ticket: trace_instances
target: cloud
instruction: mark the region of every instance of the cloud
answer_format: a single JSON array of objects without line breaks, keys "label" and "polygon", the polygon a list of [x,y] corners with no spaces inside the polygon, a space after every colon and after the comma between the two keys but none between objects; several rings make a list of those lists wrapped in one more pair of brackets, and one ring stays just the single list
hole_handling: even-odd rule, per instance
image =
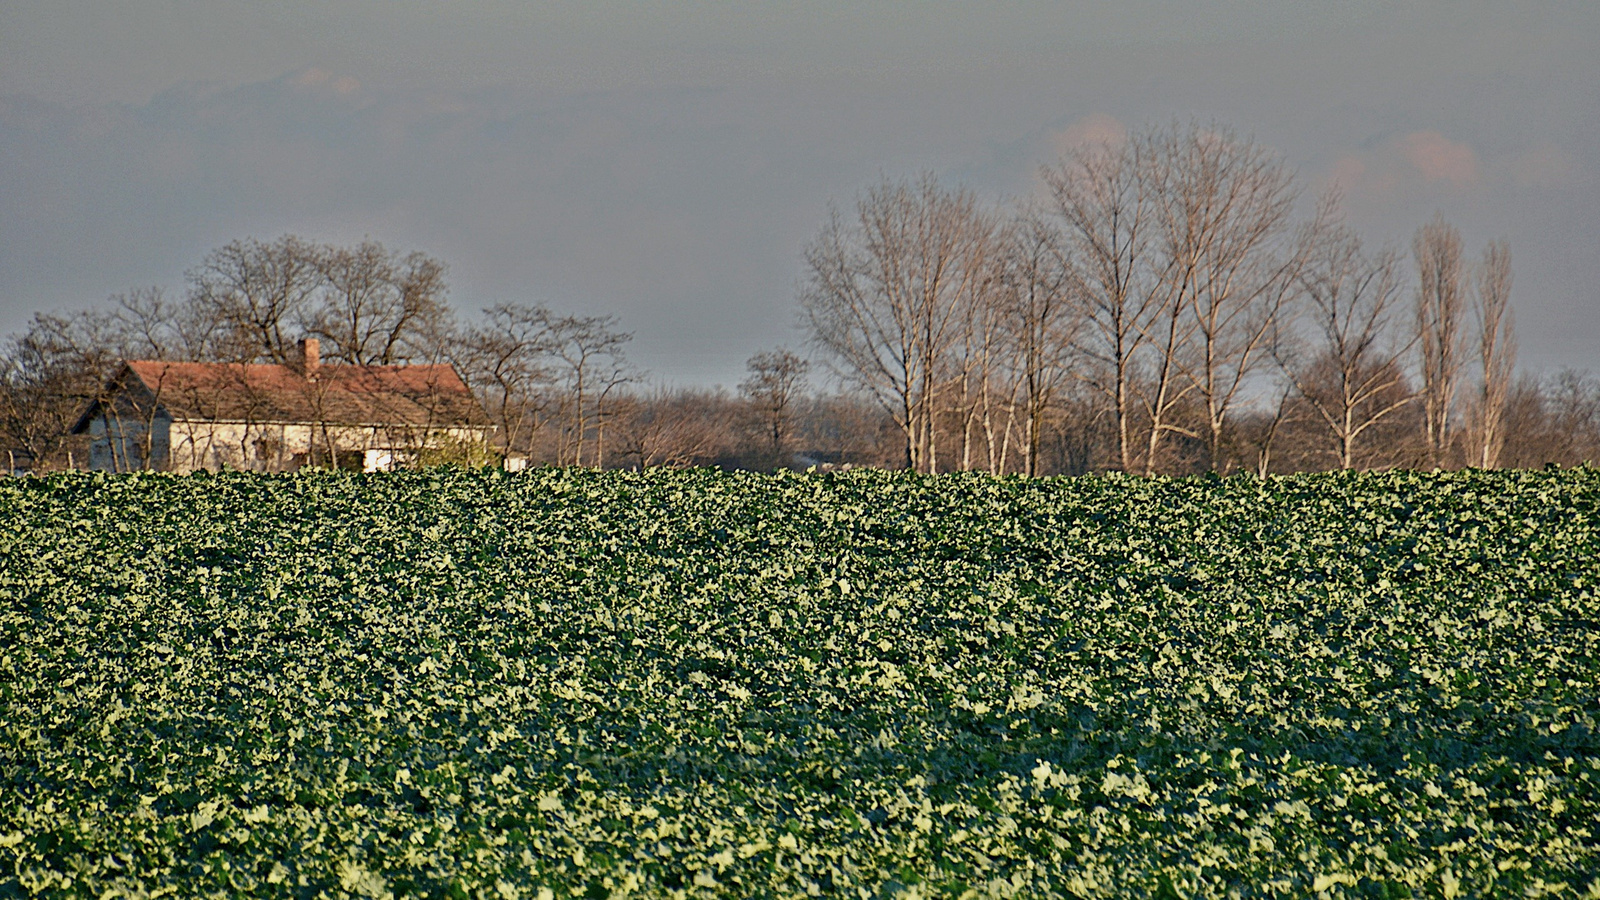
[{"label": "cloud", "polygon": [[285,77],[289,84],[305,90],[313,90],[326,89],[342,97],[352,96],[361,90],[361,83],[355,78],[348,76],[338,76],[323,68],[313,66]]},{"label": "cloud", "polygon": [[1056,155],[1062,155],[1088,145],[1100,145],[1117,146],[1126,138],[1127,128],[1120,120],[1108,114],[1096,112],[1075,120],[1065,127],[1050,133],[1049,145]]},{"label": "cloud", "polygon": [[1413,130],[1375,142],[1363,149],[1345,152],[1334,159],[1316,180],[1339,191],[1352,201],[1402,205],[1413,202],[1436,202],[1448,196],[1492,196],[1504,191],[1550,190],[1579,187],[1588,183],[1582,161],[1566,148],[1548,139],[1524,145],[1484,158],[1467,142],[1453,140],[1434,130]]},{"label": "cloud", "polygon": [[313,66],[289,74],[267,83],[287,86],[294,93],[307,96],[344,101],[356,100],[362,94],[363,86],[356,78],[335,73],[320,67]]},{"label": "cloud", "polygon": [[324,69],[312,66],[289,78],[290,83],[300,88],[314,88],[327,83],[332,77],[331,73]]},{"label": "cloud", "polygon": [[1414,130],[1376,141],[1365,148],[1341,153],[1324,171],[1318,181],[1337,190],[1353,202],[1437,201],[1441,195],[1468,192],[1482,187],[1489,179],[1476,151],[1468,144],[1453,140],[1435,130]]},{"label": "cloud", "polygon": [[1410,132],[1399,140],[1398,146],[1406,161],[1428,182],[1444,181],[1458,187],[1471,186],[1479,181],[1479,166],[1477,154],[1466,144],[1452,141],[1435,130]]}]

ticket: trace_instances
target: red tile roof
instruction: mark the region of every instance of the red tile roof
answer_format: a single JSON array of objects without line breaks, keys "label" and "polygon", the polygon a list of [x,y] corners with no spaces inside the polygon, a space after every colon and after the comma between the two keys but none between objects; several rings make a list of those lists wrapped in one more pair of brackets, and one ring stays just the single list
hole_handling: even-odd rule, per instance
[{"label": "red tile roof", "polygon": [[[139,360],[127,362],[112,387],[146,394],[142,402],[163,408],[174,420],[194,420],[425,427],[486,427],[488,422],[482,408],[453,367],[446,365],[370,366],[325,365],[316,367],[309,378],[297,367],[273,364],[194,363]],[[98,411],[96,405],[87,410],[75,430],[83,428]]]}]

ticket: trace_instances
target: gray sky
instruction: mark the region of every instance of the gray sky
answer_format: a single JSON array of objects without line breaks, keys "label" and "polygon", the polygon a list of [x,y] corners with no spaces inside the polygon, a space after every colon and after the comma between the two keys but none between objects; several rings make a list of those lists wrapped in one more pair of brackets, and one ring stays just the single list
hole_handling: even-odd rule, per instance
[{"label": "gray sky", "polygon": [[799,346],[793,304],[803,244],[820,227],[829,199],[846,204],[871,180],[928,168],[996,199],[1034,191],[1037,167],[1083,137],[1193,117],[1225,123],[1284,153],[1312,194],[1337,181],[1351,221],[1372,241],[1400,244],[1437,211],[1461,227],[1474,255],[1491,238],[1511,240],[1522,360],[1532,370],[1600,365],[1600,3],[987,2],[546,3],[281,0],[0,0],[0,332],[19,329],[34,311],[83,307],[142,284],[182,291],[184,270],[230,239],[285,234],[350,243],[369,236],[398,249],[427,251],[449,264],[452,302],[466,312],[500,301],[540,302],[568,312],[616,314],[636,336],[633,356],[662,382],[732,385],[750,353],[782,343]]}]

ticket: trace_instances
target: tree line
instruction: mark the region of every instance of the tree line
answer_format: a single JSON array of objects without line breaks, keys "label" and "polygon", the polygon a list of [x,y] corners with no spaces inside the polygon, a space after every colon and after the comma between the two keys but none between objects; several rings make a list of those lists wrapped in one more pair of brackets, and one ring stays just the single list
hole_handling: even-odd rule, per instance
[{"label": "tree line", "polygon": [[[465,320],[446,303],[445,265],[423,252],[397,253],[371,240],[352,247],[313,243],[289,234],[272,241],[238,240],[216,249],[186,273],[184,290],[175,296],[154,286],[116,294],[100,307],[69,314],[41,313],[0,347],[0,446],[12,471],[82,468],[87,460],[87,437],[68,433],[77,417],[95,400],[109,400],[110,380],[124,360],[297,365],[303,338],[317,338],[323,362],[333,365],[449,364],[464,377],[495,427],[490,447],[457,447],[454,456],[435,447],[415,455],[419,462],[519,459],[528,463],[590,466],[715,465],[758,468],[789,464],[801,409],[837,459],[872,460],[853,434],[870,418],[849,398],[803,396],[806,362],[785,350],[756,355],[752,375],[736,396],[722,392],[655,388],[626,355],[632,336],[611,316],[560,315],[540,305],[501,303]],[[339,459],[330,446],[319,462]]]},{"label": "tree line", "polygon": [[863,193],[851,211],[835,211],[805,252],[808,276],[800,300],[814,345],[842,380],[877,403],[896,425],[900,465],[920,471],[1168,473],[1573,464],[1597,458],[1596,385],[1587,374],[1567,372],[1543,383],[1516,373],[1510,248],[1501,240],[1469,255],[1457,229],[1439,217],[1417,229],[1408,250],[1368,246],[1342,218],[1336,193],[1305,204],[1293,173],[1283,158],[1225,128],[1192,124],[1147,129],[1113,145],[1088,145],[1043,168],[1044,196],[1022,204],[987,206],[968,189],[947,187],[931,176],[882,182]]},{"label": "tree line", "polygon": [[930,175],[881,181],[829,217],[804,249],[805,275],[797,302],[809,352],[778,347],[753,354],[736,392],[656,386],[627,357],[631,336],[613,316],[563,316],[537,304],[501,303],[465,319],[448,305],[445,264],[421,252],[396,252],[372,240],[344,247],[292,237],[234,241],[205,255],[175,297],[156,287],[116,294],[102,307],[71,314],[41,313],[0,347],[0,434],[15,470],[81,467],[87,454],[68,428],[124,359],[290,364],[303,337],[318,338],[326,362],[351,365],[452,364],[496,425],[493,442],[468,458],[519,458],[534,464],[598,466],[713,465],[734,468],[861,465],[1024,474],[1270,472],[1347,468],[1573,465],[1600,458],[1600,383],[1584,372],[1540,380],[1517,372],[1510,249],[1502,240],[1469,254],[1457,229],[1439,217],[1417,229],[1408,248],[1370,247],[1342,220],[1336,194],[1308,202],[1283,158],[1224,127],[1189,124],[1146,129],[1117,143],[1081,147],[1042,169],[1043,194],[1019,203],[990,203]]}]

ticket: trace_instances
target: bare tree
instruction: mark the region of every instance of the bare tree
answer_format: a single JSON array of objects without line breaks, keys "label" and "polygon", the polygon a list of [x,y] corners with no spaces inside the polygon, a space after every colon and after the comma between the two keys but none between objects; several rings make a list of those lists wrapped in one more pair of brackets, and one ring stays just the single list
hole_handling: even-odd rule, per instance
[{"label": "bare tree", "polygon": [[353,248],[330,246],[318,248],[315,258],[318,274],[323,284],[317,303],[305,312],[304,331],[323,340],[330,360],[358,365],[390,365],[438,357],[441,331],[447,330],[448,309],[443,300],[445,289],[443,263],[418,251],[399,258],[377,242],[366,241]]},{"label": "bare tree", "polygon": [[1540,392],[1545,424],[1543,438],[1533,454],[1544,464],[1555,463],[1569,466],[1600,463],[1600,379],[1590,372],[1564,369],[1548,381]]},{"label": "bare tree", "polygon": [[946,190],[928,173],[913,181],[884,182],[870,189],[857,203],[855,220],[847,222],[836,212],[805,253],[809,277],[800,299],[813,342],[833,358],[835,372],[881,404],[904,433],[906,468],[930,472],[938,470],[935,397],[967,304],[982,278],[994,227],[969,190]]},{"label": "bare tree", "polygon": [[733,425],[735,407],[730,398],[720,392],[658,388],[641,394],[627,394],[617,402],[614,456],[629,461],[636,467],[701,465],[712,463],[731,450],[728,438]]},{"label": "bare tree", "polygon": [[1092,145],[1078,150],[1053,167],[1042,170],[1063,229],[1063,262],[1070,266],[1071,282],[1080,303],[1083,326],[1073,350],[1091,364],[1081,370],[1080,377],[1107,397],[1112,409],[1117,448],[1116,461],[1121,471],[1133,472],[1136,464],[1133,429],[1135,367],[1151,330],[1152,321],[1162,310],[1161,297],[1150,278],[1150,257],[1154,250],[1156,196],[1149,177],[1151,149],[1148,141],[1135,139],[1116,146]]},{"label": "bare tree", "polygon": [[235,338],[243,361],[262,361],[288,365],[294,358],[297,335],[291,334],[312,307],[324,282],[319,267],[320,248],[292,235],[286,235],[269,244],[252,239],[233,242],[208,254],[199,266],[188,273],[193,297]]},{"label": "bare tree", "polygon": [[1169,432],[1196,439],[1198,433],[1179,422],[1179,407],[1196,385],[1184,375],[1194,367],[1187,357],[1194,352],[1195,319],[1188,312],[1198,286],[1200,265],[1208,230],[1203,211],[1204,192],[1190,190],[1188,182],[1198,180],[1199,161],[1192,159],[1196,141],[1174,128],[1135,136],[1132,141],[1148,146],[1140,175],[1152,200],[1157,228],[1152,283],[1156,298],[1150,305],[1151,315],[1142,321],[1149,363],[1131,385],[1145,419],[1144,475],[1154,475],[1161,461],[1162,442]]},{"label": "bare tree", "polygon": [[109,300],[113,307],[109,317],[121,333],[122,342],[129,356],[142,359],[163,360],[179,358],[183,355],[183,340],[175,333],[179,315],[179,306],[167,300],[161,287],[138,288],[111,296]]},{"label": "bare tree", "polygon": [[787,448],[792,427],[793,407],[804,390],[810,363],[786,348],[756,353],[747,362],[748,377],[738,385],[739,392],[758,417],[763,435],[768,439],[771,458],[774,464],[781,464]]},{"label": "bare tree", "polygon": [[1109,399],[1083,381],[1068,380],[1053,401],[1041,442],[1037,471],[1041,474],[1087,475],[1091,472],[1115,467],[1116,446],[1112,426]]},{"label": "bare tree", "polygon": [[[31,457],[36,467],[47,468],[64,462],[70,467],[78,461],[71,457],[76,443],[67,433],[85,411],[98,402],[100,419],[121,437],[110,446],[112,468],[123,471],[157,465],[151,425],[159,410],[160,385],[112,404],[119,391],[110,382],[124,359],[134,357],[151,337],[159,338],[161,323],[153,318],[148,333],[131,326],[121,304],[113,311],[91,310],[65,315],[37,314],[26,331],[9,338],[0,372],[0,431],[11,445]],[[157,309],[157,295],[142,291],[111,299],[142,305],[145,310]],[[69,459],[58,458],[64,449]]]},{"label": "bare tree", "polygon": [[[1176,323],[1169,322],[1166,339],[1157,343],[1164,354],[1176,350],[1176,361],[1204,405],[1206,451],[1211,469],[1221,472],[1226,466],[1224,442],[1229,416],[1269,354],[1269,345],[1286,302],[1294,295],[1295,277],[1305,258],[1314,228],[1292,229],[1291,216],[1296,196],[1292,174],[1282,158],[1224,128],[1194,126],[1168,132],[1161,143],[1163,248],[1163,273],[1172,306],[1192,320],[1193,351],[1173,342]],[[1152,407],[1152,418],[1159,423],[1160,407]],[[1161,430],[1158,423],[1151,436],[1153,446]]]},{"label": "bare tree", "polygon": [[1352,469],[1358,465],[1358,441],[1364,434],[1414,400],[1404,388],[1403,360],[1416,340],[1399,341],[1393,333],[1395,311],[1400,296],[1395,255],[1387,252],[1368,259],[1355,233],[1346,226],[1326,226],[1315,242],[1316,249],[1299,279],[1307,304],[1311,347],[1279,346],[1276,356],[1296,391],[1329,430],[1339,468]]},{"label": "bare tree", "polygon": [[118,352],[127,358],[166,361],[200,361],[237,359],[241,354],[239,348],[228,343],[236,337],[221,320],[195,296],[188,296],[176,301],[170,300],[163,289],[154,286],[134,289],[110,296],[111,309],[108,324],[116,336]]},{"label": "bare tree", "polygon": [[549,312],[543,308],[514,304],[500,304],[485,310],[483,321],[466,329],[454,346],[453,361],[494,422],[504,453],[532,455],[531,439],[546,417],[545,390],[555,382],[546,357],[550,351]]},{"label": "bare tree", "polygon": [[[1010,357],[1007,289],[1009,261],[1003,249],[1011,242],[1008,227],[996,229],[990,248],[971,263],[982,270],[961,305],[961,313],[935,396],[936,428],[941,419],[949,423],[949,430],[959,434],[959,454],[954,465],[964,472],[980,467],[995,474],[1005,470],[1015,428],[1016,394],[1019,384]],[[980,443],[984,458],[981,465],[977,459]]]},{"label": "bare tree", "polygon": [[854,392],[823,395],[809,394],[798,399],[795,409],[793,439],[798,460],[808,465],[840,466],[861,465],[887,468],[903,465],[904,433],[890,413],[877,400]]},{"label": "bare tree", "polygon": [[484,311],[484,321],[466,328],[452,350],[453,361],[484,404],[496,425],[506,452],[536,453],[535,439],[547,426],[553,426],[553,462],[565,465],[604,465],[606,422],[623,398],[622,390],[640,378],[626,358],[626,345],[633,335],[617,330],[615,317],[570,317],[554,315],[545,307],[502,303]]},{"label": "bare tree", "polygon": [[1060,236],[1041,215],[1026,210],[1010,230],[1004,257],[1005,267],[998,297],[1002,326],[1008,343],[1022,399],[1023,431],[1022,443],[1023,471],[1030,476],[1040,475],[1040,455],[1046,420],[1054,399],[1071,378],[1071,351],[1080,323],[1080,308],[1073,301],[1069,267],[1064,262]]},{"label": "bare tree", "polygon": [[[622,389],[640,378],[626,357],[626,346],[633,334],[619,331],[614,316],[558,317],[545,312],[543,324],[548,336],[547,353],[562,391],[557,403],[561,425],[557,462],[564,464],[603,467],[605,456],[605,432],[613,401],[618,399]],[[593,451],[588,452],[591,431]]]},{"label": "bare tree", "polygon": [[1508,390],[1502,420],[1504,438],[1500,451],[1499,465],[1509,467],[1530,468],[1550,465],[1573,466],[1600,462],[1600,380],[1586,370],[1563,369],[1544,380],[1524,373]]},{"label": "bare tree", "polygon": [[1486,247],[1477,272],[1476,304],[1481,387],[1475,407],[1476,464],[1485,469],[1498,467],[1505,440],[1504,420],[1515,368],[1516,346],[1510,300],[1512,276],[1510,247],[1505,241],[1497,241]]},{"label": "bare tree", "polygon": [[110,372],[114,351],[107,352],[106,317],[93,312],[74,316],[36,315],[26,330],[8,338],[0,371],[0,430],[10,447],[23,452],[34,468],[46,468],[57,462],[56,457],[69,446],[68,431],[85,407],[98,396]]},{"label": "bare tree", "polygon": [[1244,442],[1254,451],[1254,459],[1251,463],[1251,469],[1258,478],[1264,478],[1273,471],[1278,440],[1286,426],[1297,424],[1294,412],[1296,390],[1293,381],[1285,379],[1277,384],[1267,403],[1256,409],[1246,411],[1241,422],[1236,422],[1235,426]]},{"label": "bare tree", "polygon": [[1419,228],[1412,241],[1419,277],[1416,310],[1416,327],[1422,362],[1422,394],[1429,465],[1435,467],[1445,464],[1449,441],[1450,412],[1454,402],[1462,359],[1462,327],[1466,312],[1466,294],[1463,282],[1462,242],[1458,231],[1437,215],[1433,221]]}]

